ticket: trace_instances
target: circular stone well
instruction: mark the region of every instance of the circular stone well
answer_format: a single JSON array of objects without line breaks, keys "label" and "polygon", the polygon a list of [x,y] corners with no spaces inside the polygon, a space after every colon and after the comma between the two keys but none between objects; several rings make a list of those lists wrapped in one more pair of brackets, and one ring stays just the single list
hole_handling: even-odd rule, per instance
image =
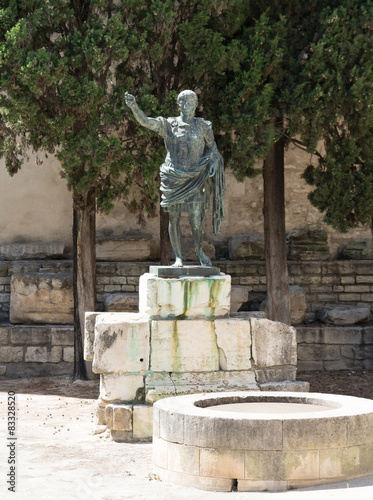
[{"label": "circular stone well", "polygon": [[188,395],[164,399],[154,403],[153,450],[153,460],[155,471],[162,480],[207,490],[228,491],[235,489],[239,491],[283,490],[351,479],[373,473],[373,401],[356,397],[310,393],[270,392],[232,392]]}]

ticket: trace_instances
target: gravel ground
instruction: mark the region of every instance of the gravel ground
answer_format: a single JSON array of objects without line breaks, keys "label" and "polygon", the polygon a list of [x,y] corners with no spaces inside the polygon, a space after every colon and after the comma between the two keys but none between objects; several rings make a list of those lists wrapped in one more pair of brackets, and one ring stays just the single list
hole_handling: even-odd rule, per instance
[{"label": "gravel ground", "polygon": [[[53,378],[0,380],[0,477],[0,498],[14,498],[28,500],[120,500],[124,499],[149,500],[218,500],[222,499],[253,500],[316,500],[330,499],[341,500],[373,500],[373,476],[338,484],[285,492],[231,493],[207,492],[161,482],[153,473],[151,459],[152,447],[151,443],[139,444],[121,444],[113,442],[106,433],[94,435],[94,409],[99,390],[97,381],[75,382],[63,377]],[[300,373],[298,379],[310,381],[312,392],[348,394],[373,399],[373,372],[308,372]],[[16,493],[9,492],[6,482],[10,466],[7,462],[9,457],[7,422],[7,391],[16,392],[17,423],[16,432],[17,441],[16,452]]]},{"label": "gravel ground", "polygon": [[319,392],[331,394],[339,394],[348,395],[365,398],[373,399],[373,371],[358,371],[340,370],[342,371],[318,372],[302,372],[298,374],[298,380],[306,381],[310,382],[310,392]]}]

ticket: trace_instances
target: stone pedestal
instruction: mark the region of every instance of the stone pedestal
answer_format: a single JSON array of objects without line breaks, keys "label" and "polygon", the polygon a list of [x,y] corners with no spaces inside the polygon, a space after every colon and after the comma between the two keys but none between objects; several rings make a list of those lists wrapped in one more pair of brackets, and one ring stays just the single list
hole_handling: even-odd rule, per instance
[{"label": "stone pedestal", "polygon": [[230,305],[231,279],[229,275],[207,276],[181,276],[177,278],[161,278],[149,273],[140,276],[139,293],[139,312],[145,314],[152,318],[167,319],[175,318],[179,319],[196,318],[201,318],[205,319],[217,317],[225,317],[229,315]]},{"label": "stone pedestal", "polygon": [[93,361],[93,371],[100,374],[100,397],[97,414],[98,423],[107,425],[114,440],[127,442],[152,439],[152,403],[167,396],[205,392],[248,390],[260,391],[262,387],[285,390],[289,386],[290,390],[307,390],[307,385],[295,381],[297,357],[296,332],[294,328],[283,324],[253,317],[251,313],[241,313],[229,318],[231,282],[230,276],[222,274],[213,276],[180,276],[176,278],[162,278],[148,272],[140,278],[140,290],[139,313],[86,313],[85,359]]}]

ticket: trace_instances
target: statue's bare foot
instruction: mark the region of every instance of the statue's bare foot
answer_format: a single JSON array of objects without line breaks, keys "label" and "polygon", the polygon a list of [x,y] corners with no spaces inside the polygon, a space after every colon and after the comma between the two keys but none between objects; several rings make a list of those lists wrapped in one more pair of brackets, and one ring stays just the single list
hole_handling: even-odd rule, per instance
[{"label": "statue's bare foot", "polygon": [[181,258],[177,257],[175,260],[175,263],[171,266],[174,267],[178,268],[183,267],[183,263]]},{"label": "statue's bare foot", "polygon": [[201,266],[210,266],[212,265],[211,261],[207,255],[201,250],[200,251],[196,251],[196,254],[200,262]]}]

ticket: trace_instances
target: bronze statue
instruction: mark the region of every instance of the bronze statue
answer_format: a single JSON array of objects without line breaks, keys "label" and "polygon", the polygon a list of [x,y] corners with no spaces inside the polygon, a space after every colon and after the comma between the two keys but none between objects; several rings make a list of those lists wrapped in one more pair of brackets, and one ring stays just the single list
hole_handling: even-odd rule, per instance
[{"label": "bronze statue", "polygon": [[202,266],[211,266],[211,261],[202,250],[202,221],[209,204],[211,193],[213,194],[213,234],[219,234],[224,211],[223,198],[225,188],[224,169],[224,161],[217,149],[213,134],[211,122],[194,116],[198,103],[197,95],[192,90],[185,90],[178,95],[177,101],[180,111],[180,116],[167,118],[149,118],[139,108],[133,95],[126,93],[126,103],[132,110],[135,117],[140,124],[156,132],[164,138],[167,154],[165,161],[160,168],[161,188],[162,197],[161,205],[169,214],[169,232],[171,244],[176,258],[173,267],[183,267],[181,248],[180,216],[182,212],[187,212],[191,225],[196,254]]}]

